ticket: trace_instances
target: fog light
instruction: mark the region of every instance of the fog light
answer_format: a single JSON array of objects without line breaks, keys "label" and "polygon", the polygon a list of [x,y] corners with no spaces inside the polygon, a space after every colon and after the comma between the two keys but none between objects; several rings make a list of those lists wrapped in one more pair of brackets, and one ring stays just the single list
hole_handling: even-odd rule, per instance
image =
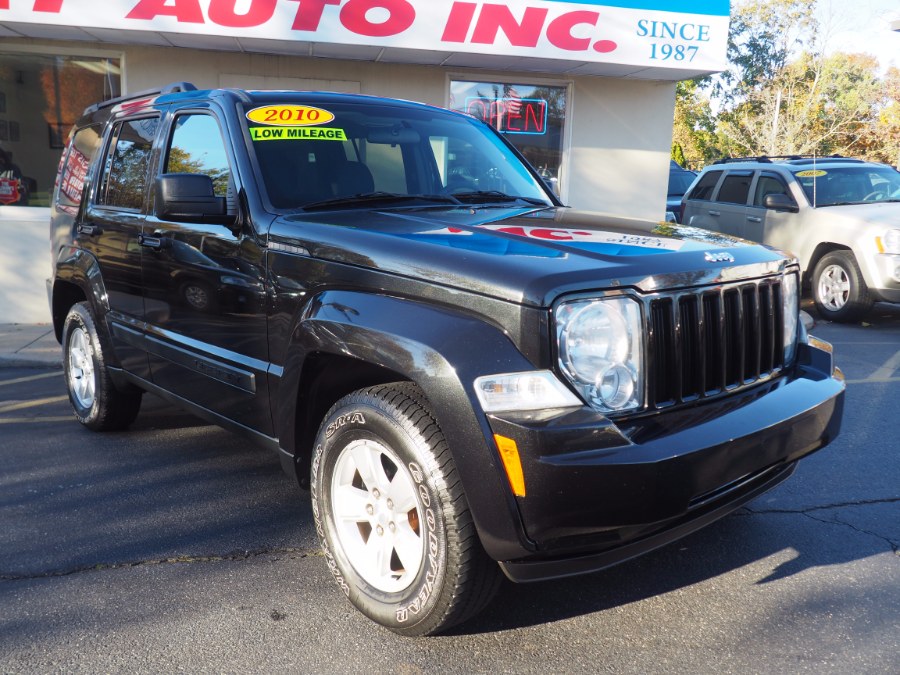
[{"label": "fog light", "polygon": [[633,374],[623,365],[614,365],[606,370],[599,379],[599,385],[596,389],[601,403],[609,409],[618,409],[625,405],[631,398],[634,392],[635,386]]},{"label": "fog light", "polygon": [[900,229],[893,229],[886,232],[884,237],[879,240],[881,252],[891,254],[900,254]]}]

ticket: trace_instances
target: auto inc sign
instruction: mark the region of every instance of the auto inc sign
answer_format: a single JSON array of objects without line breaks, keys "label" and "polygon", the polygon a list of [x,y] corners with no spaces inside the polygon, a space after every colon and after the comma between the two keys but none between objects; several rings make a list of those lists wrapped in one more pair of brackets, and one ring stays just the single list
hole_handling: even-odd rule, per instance
[{"label": "auto inc sign", "polygon": [[623,0],[618,2],[539,0],[103,0],[0,0],[0,23],[34,23],[128,31],[145,31],[325,43],[379,46],[387,48],[498,55],[583,62],[593,62],[696,71],[717,71],[725,68],[729,10],[729,0]]}]

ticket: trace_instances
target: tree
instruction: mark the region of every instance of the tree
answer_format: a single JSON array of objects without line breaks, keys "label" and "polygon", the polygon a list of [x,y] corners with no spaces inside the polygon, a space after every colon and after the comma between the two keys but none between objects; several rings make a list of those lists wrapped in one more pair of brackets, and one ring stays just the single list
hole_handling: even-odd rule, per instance
[{"label": "tree", "polygon": [[739,155],[846,154],[895,163],[900,155],[900,71],[893,69],[885,79],[880,78],[877,60],[865,54],[824,54],[824,40],[814,17],[818,0],[749,0],[733,6],[728,49],[730,67],[722,74],[712,78],[710,87],[690,80],[677,86],[673,142],[681,146],[689,157],[697,152],[703,160]]},{"label": "tree", "polygon": [[212,180],[215,194],[219,196],[227,196],[230,176],[227,167],[223,168],[209,166],[203,157],[195,158],[181,147],[173,146],[169,151],[166,169],[168,173],[188,173],[209,175]]},{"label": "tree", "polygon": [[790,57],[798,51],[817,52],[816,36],[818,32],[818,24],[814,17],[818,0],[753,0],[733,7],[730,24],[727,56],[731,67],[715,78],[714,95],[727,105],[741,100],[777,78],[788,64]]},{"label": "tree", "polygon": [[679,148],[680,156],[676,156],[674,149],[672,156],[680,165],[691,167],[702,165],[704,161],[719,154],[716,149],[715,118],[712,112],[709,99],[702,90],[703,83],[708,80],[702,79],[681,81],[676,84],[675,115],[673,130],[673,148]]},{"label": "tree", "polygon": [[877,63],[872,57],[839,53],[824,57],[804,52],[795,60],[784,66],[778,74],[769,81],[758,84],[746,97],[719,116],[718,132],[724,145],[732,154],[771,155],[852,153],[866,135],[868,127],[874,123],[873,108],[879,94]]},{"label": "tree", "polygon": [[881,83],[880,96],[875,105],[874,122],[866,127],[867,132],[854,149],[856,154],[887,163],[900,167],[900,69],[892,67],[887,72]]}]

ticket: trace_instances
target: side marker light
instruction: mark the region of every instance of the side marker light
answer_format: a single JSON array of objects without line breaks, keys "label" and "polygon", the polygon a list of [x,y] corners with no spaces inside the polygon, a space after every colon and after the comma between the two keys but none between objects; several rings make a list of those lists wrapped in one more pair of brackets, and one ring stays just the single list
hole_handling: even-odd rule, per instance
[{"label": "side marker light", "polygon": [[512,439],[495,433],[494,438],[512,490],[514,495],[518,497],[526,497],[526,491],[523,471],[520,457],[516,442]]}]

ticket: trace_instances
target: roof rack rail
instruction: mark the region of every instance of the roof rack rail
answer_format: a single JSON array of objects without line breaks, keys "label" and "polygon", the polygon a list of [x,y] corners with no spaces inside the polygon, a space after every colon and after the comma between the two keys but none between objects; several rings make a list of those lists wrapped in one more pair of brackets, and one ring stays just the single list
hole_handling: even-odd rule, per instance
[{"label": "roof rack rail", "polygon": [[735,157],[721,158],[714,161],[713,164],[722,164],[742,162],[769,162],[771,158],[766,156],[748,156],[744,157]]},{"label": "roof rack rail", "polygon": [[193,83],[183,81],[171,83],[160,88],[151,89],[133,93],[93,104],[84,110],[83,115],[90,115],[102,109],[119,103],[144,97],[155,96],[173,93],[192,91],[196,91],[197,87]]},{"label": "roof rack rail", "polygon": [[790,155],[767,155],[740,157],[721,158],[712,163],[717,164],[724,164],[736,162],[748,162],[770,163],[774,160],[784,160],[799,163],[810,163],[822,161],[835,160],[864,163],[864,161],[858,159],[850,158],[837,154],[820,156],[807,154],[792,154]]},{"label": "roof rack rail", "polygon": [[811,157],[804,157],[794,162],[796,164],[810,164],[819,162],[837,161],[855,163],[865,163],[865,160],[847,157],[837,154],[827,156]]},{"label": "roof rack rail", "polygon": [[219,91],[227,91],[232,93],[236,96],[241,99],[242,102],[248,103],[252,103],[250,96],[247,91],[247,90],[239,88],[223,88]]}]

